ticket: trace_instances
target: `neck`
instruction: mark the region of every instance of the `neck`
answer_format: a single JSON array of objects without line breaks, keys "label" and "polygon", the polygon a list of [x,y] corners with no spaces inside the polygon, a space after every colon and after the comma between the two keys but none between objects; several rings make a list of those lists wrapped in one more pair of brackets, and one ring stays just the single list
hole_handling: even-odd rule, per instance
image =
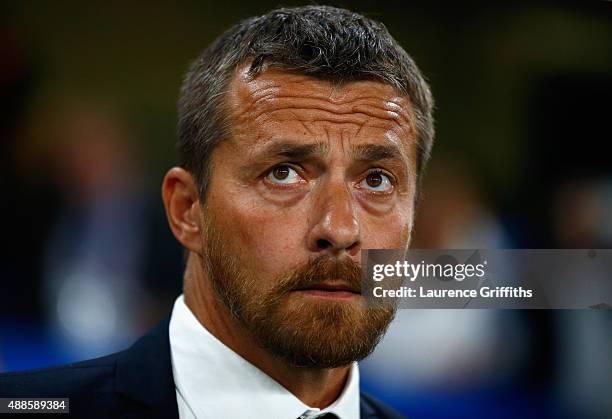
[{"label": "neck", "polygon": [[185,272],[184,289],[184,296],[186,304],[201,324],[205,328],[228,347],[282,385],[304,403],[311,407],[324,408],[333,403],[339,396],[346,383],[350,366],[332,369],[295,367],[274,356],[259,346],[249,331],[244,325],[232,316],[226,306],[218,300],[207,276],[196,254],[190,254]]}]

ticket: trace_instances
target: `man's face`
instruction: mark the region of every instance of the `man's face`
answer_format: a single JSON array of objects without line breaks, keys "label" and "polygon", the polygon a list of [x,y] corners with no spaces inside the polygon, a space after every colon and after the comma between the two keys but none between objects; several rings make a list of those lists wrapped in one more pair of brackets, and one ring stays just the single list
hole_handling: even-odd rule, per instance
[{"label": "man's face", "polygon": [[249,79],[241,68],[229,86],[227,102],[232,134],[215,148],[211,161],[211,178],[202,215],[206,230],[203,236],[204,264],[216,293],[265,349],[295,365],[321,367],[337,367],[365,357],[372,350],[392,319],[394,310],[366,308],[359,293],[361,276],[361,248],[405,248],[409,241],[413,218],[416,176],[415,169],[415,134],[409,100],[396,94],[392,87],[373,81],[359,81],[339,86],[306,76],[270,68],[254,79]]}]

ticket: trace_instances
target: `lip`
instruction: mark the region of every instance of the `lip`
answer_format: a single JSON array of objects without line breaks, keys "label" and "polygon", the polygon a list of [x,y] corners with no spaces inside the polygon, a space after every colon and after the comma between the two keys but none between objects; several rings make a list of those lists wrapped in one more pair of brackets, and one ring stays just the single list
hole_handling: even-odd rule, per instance
[{"label": "lip", "polygon": [[359,291],[345,283],[339,282],[323,282],[310,285],[306,288],[295,290],[295,292],[299,292],[311,296],[324,298],[341,299],[347,299],[359,297],[361,294]]}]

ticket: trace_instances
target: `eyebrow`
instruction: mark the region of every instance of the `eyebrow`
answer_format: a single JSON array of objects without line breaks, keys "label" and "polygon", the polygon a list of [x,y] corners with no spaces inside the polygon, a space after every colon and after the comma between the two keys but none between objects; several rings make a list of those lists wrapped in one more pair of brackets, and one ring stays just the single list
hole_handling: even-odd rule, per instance
[{"label": "eyebrow", "polygon": [[403,155],[396,145],[376,144],[361,144],[353,147],[352,149],[352,153],[355,159],[361,161],[374,161],[394,159],[402,159]]},{"label": "eyebrow", "polygon": [[[295,160],[304,160],[317,155],[325,155],[329,150],[328,144],[323,142],[319,142],[307,144],[291,142],[281,142],[272,144],[264,149],[259,155],[269,157],[283,157]],[[376,144],[360,144],[352,147],[351,154],[356,160],[363,161],[374,161],[394,159],[402,159],[403,155],[396,145]]]},{"label": "eyebrow", "polygon": [[272,144],[264,149],[259,155],[269,157],[285,157],[294,160],[304,160],[315,155],[323,155],[327,153],[330,147],[326,143],[320,142],[307,144],[291,142],[281,142]]}]

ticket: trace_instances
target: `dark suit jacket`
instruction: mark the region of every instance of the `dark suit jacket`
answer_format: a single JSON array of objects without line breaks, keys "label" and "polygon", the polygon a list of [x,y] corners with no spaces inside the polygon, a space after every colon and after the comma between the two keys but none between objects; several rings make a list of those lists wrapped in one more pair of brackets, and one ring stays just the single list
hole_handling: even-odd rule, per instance
[{"label": "dark suit jacket", "polygon": [[[0,374],[0,397],[70,397],[70,417],[83,418],[179,418],[171,364],[168,326],[169,316],[126,350],[101,358],[55,367],[30,371]],[[394,419],[403,417],[389,407],[362,392],[360,404],[361,419]]]}]

